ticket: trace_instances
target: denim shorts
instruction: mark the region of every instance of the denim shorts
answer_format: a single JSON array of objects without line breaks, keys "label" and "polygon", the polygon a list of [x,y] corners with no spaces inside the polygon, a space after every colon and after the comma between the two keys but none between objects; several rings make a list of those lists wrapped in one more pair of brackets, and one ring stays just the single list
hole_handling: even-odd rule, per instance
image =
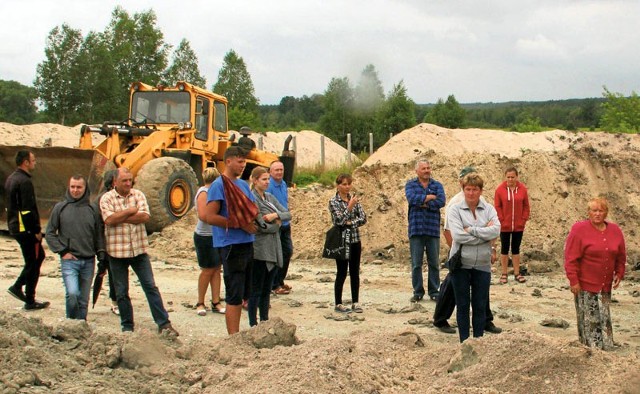
[{"label": "denim shorts", "polygon": [[213,236],[205,236],[194,233],[194,243],[199,267],[203,269],[212,268],[218,268],[221,264],[221,260],[219,256],[218,249],[213,247]]}]

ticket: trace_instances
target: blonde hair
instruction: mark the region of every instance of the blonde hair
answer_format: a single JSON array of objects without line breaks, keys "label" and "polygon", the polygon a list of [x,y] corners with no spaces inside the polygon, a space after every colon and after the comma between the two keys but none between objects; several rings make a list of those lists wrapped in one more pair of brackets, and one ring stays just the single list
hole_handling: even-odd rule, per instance
[{"label": "blonde hair", "polygon": [[481,190],[483,189],[484,181],[482,177],[479,174],[475,173],[470,173],[466,175],[465,175],[462,181],[463,188],[466,186],[475,186],[479,188]]},{"label": "blonde hair", "polygon": [[252,169],[250,177],[252,181],[252,182],[250,186],[253,191],[254,188],[254,182],[258,179],[264,174],[268,174],[268,170],[266,168],[258,166]]},{"label": "blonde hair", "polygon": [[214,180],[220,176],[220,174],[216,167],[208,167],[203,170],[202,175],[203,181],[205,184],[209,184],[213,182]]},{"label": "blonde hair", "polygon": [[606,198],[602,197],[596,197],[591,199],[588,203],[588,210],[596,209],[594,208],[596,207],[600,207],[605,213],[605,215],[608,214],[609,208],[608,200]]}]

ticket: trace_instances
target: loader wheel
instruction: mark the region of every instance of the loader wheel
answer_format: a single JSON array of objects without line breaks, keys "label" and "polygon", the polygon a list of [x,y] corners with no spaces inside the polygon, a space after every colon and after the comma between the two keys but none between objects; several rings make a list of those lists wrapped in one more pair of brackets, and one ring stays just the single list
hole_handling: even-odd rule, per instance
[{"label": "loader wheel", "polygon": [[192,206],[197,186],[197,178],[189,164],[183,160],[171,157],[162,157],[150,161],[141,168],[136,178],[134,187],[142,191],[146,196],[150,211],[150,219],[146,224],[146,228],[149,233],[161,231],[165,227],[186,215]]}]

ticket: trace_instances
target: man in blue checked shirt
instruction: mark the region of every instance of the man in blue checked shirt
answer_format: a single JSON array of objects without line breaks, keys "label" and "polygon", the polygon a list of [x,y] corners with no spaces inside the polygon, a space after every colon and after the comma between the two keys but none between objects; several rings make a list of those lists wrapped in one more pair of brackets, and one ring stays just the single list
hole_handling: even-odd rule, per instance
[{"label": "man in blue checked shirt", "polygon": [[440,209],[445,206],[446,199],[443,187],[441,183],[431,178],[431,163],[426,159],[417,159],[415,166],[417,177],[406,182],[405,189],[405,195],[408,202],[408,231],[412,264],[412,279],[413,295],[409,301],[418,303],[425,295],[422,270],[424,255],[426,251],[428,266],[428,293],[431,299],[435,301],[438,297],[440,280],[439,273]]}]

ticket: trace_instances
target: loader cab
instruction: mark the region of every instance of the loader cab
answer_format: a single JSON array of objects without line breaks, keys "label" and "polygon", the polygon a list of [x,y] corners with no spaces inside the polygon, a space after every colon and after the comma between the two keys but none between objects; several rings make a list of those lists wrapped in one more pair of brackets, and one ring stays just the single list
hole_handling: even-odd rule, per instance
[{"label": "loader cab", "polygon": [[215,96],[206,96],[196,91],[194,101],[194,134],[193,142],[191,146],[191,164],[198,176],[198,180],[201,181],[201,170],[212,165],[218,166],[222,159],[223,153],[229,143],[226,138],[228,135],[227,106],[226,102]]},{"label": "loader cab", "polygon": [[148,124],[185,123],[190,121],[191,98],[189,92],[183,91],[135,91],[132,96],[131,109],[131,117],[136,123],[143,124]]}]

